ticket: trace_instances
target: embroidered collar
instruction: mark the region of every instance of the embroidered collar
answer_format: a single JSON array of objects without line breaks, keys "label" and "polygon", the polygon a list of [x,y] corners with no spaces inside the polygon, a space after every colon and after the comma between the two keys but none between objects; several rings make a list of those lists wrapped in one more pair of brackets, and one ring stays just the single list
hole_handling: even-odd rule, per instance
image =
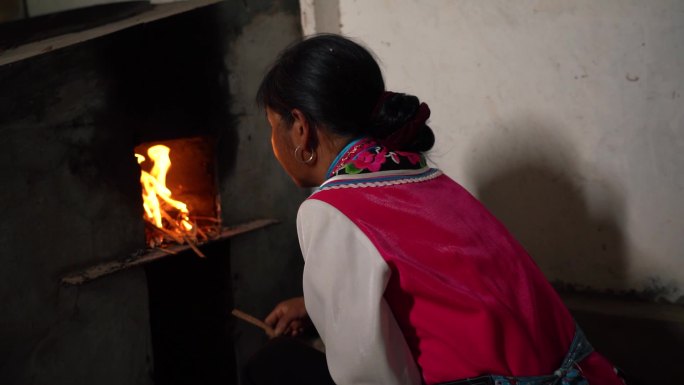
[{"label": "embroidered collar", "polygon": [[337,173],[340,169],[340,168],[344,167],[348,160],[356,154],[363,148],[366,146],[366,142],[371,140],[366,137],[362,137],[352,141],[343,148],[336,157],[331,164],[328,169],[326,175],[326,179],[328,179]]},{"label": "embroidered collar", "polygon": [[321,191],[336,189],[369,188],[417,183],[432,180],[444,174],[440,170],[427,167],[421,169],[409,170],[397,170],[381,171],[372,173],[351,175],[341,175],[335,176],[327,180],[312,193],[311,197]]},{"label": "embroidered collar", "polygon": [[374,140],[366,137],[355,140],[348,144],[337,156],[329,168],[326,176],[326,180],[332,177],[342,175],[352,175],[397,170],[415,170],[424,168],[427,164],[423,155],[419,153],[399,151],[391,151]]}]

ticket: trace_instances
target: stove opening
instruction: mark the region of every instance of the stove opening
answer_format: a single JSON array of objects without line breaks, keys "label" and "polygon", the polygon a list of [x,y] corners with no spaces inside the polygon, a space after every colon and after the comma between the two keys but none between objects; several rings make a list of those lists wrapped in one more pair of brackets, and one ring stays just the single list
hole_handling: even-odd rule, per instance
[{"label": "stove opening", "polygon": [[221,232],[220,206],[215,173],[213,147],[208,139],[203,137],[198,137],[143,143],[135,148],[135,155],[142,171],[140,176],[145,224],[145,236],[148,247],[161,249],[172,244],[187,244],[200,257],[206,256],[197,248],[198,244],[217,239]]}]

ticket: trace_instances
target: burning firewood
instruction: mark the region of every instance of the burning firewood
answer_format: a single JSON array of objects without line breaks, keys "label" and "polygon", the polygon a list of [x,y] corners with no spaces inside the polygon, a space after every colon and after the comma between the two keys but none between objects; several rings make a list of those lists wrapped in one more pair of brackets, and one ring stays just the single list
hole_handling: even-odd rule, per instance
[{"label": "burning firewood", "polygon": [[[167,146],[156,145],[149,148],[147,153],[153,165],[149,172],[141,169],[140,181],[143,188],[143,205],[147,227],[147,244],[152,248],[171,242],[186,244],[200,257],[206,257],[197,247],[198,243],[210,240],[212,235],[216,235],[220,232],[211,228],[220,226],[220,221],[215,218],[201,218],[214,223],[203,230],[197,223],[197,219],[191,221],[188,206],[183,202],[172,198],[172,192],[166,185],[166,178],[171,165],[169,154],[170,150]],[[147,159],[142,154],[135,154],[140,165]]]},{"label": "burning firewood", "polygon": [[146,227],[148,236],[148,247],[153,248],[159,246],[165,243],[164,240],[169,240],[166,242],[175,242],[181,244],[183,243],[183,238],[170,231],[163,228],[157,227],[153,225],[146,221]]},{"label": "burning firewood", "polygon": [[[188,244],[193,251],[199,256],[204,258],[206,257],[197,247],[195,243],[197,242],[196,238],[193,236],[191,240],[190,230],[185,229],[182,225],[180,225],[169,216],[165,211],[161,211],[162,216],[164,217],[171,226],[175,228],[175,229],[182,239],[182,241],[177,243],[183,244],[184,242]],[[191,227],[192,228],[196,228],[196,225]]]},{"label": "burning firewood", "polygon": [[203,238],[203,239],[201,240],[206,241],[210,239],[207,234],[199,226],[195,224],[194,229],[199,236]]}]

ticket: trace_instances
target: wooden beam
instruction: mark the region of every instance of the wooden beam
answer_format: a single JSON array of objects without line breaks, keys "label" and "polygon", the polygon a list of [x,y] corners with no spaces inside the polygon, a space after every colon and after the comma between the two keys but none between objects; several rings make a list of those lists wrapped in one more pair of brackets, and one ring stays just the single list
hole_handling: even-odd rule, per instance
[{"label": "wooden beam", "polygon": [[[144,249],[138,251],[122,259],[100,263],[80,271],[66,275],[60,281],[66,285],[81,285],[103,276],[155,261],[170,255],[174,255],[192,248],[188,245],[173,245],[166,248]],[[230,238],[234,236],[260,229],[280,222],[274,219],[261,219],[222,229],[218,238],[199,244],[199,246],[205,244]]]},{"label": "wooden beam", "polygon": [[156,5],[151,9],[127,18],[80,31],[56,36],[33,42],[28,43],[0,52],[0,66],[29,58],[93,39],[141,24],[150,22],[217,3],[222,0],[189,0],[177,2]]}]

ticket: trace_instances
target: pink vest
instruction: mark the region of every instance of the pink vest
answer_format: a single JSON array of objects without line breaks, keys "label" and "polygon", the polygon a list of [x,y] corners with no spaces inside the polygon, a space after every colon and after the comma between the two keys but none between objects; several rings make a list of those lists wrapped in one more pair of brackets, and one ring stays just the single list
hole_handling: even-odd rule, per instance
[{"label": "pink vest", "polygon": [[[575,323],[565,306],[528,254],[496,218],[462,187],[448,177],[433,169],[422,175],[403,180],[376,178],[369,174],[369,179],[327,184],[309,198],[324,201],[338,209],[356,224],[370,239],[389,266],[392,274],[385,292],[385,297],[421,370],[424,381],[428,385],[487,374],[514,376],[531,376],[552,374],[559,366],[569,347],[574,334]],[[582,362],[581,368],[592,384],[623,384],[613,373],[610,363],[595,352]]]}]

